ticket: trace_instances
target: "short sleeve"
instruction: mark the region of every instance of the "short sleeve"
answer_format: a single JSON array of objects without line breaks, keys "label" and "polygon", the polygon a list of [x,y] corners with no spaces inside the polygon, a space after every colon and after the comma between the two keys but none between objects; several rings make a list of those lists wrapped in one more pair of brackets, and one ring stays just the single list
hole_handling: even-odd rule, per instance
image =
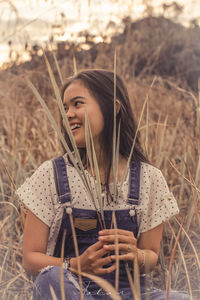
[{"label": "short sleeve", "polygon": [[142,170],[143,174],[142,181],[141,196],[142,200],[139,212],[140,225],[139,228],[140,233],[147,231],[170,219],[170,218],[179,213],[179,211],[176,200],[173,195],[169,190],[168,186],[162,172],[158,169],[149,165],[148,167]]},{"label": "short sleeve", "polygon": [[53,178],[53,170],[52,161],[46,161],[37,169],[31,177],[26,180],[22,186],[17,189],[16,193],[25,206],[49,227],[52,223],[54,216],[54,208],[53,201],[54,193],[52,192],[52,188],[54,183]]}]

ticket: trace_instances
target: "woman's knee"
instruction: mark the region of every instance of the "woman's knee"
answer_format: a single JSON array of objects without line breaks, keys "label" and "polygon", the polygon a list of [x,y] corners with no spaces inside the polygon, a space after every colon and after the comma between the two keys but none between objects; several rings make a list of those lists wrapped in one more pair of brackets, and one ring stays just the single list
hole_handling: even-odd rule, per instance
[{"label": "woman's knee", "polygon": [[[157,300],[166,300],[167,298],[167,292],[165,291],[154,288],[153,288],[151,292],[143,295],[142,299]],[[170,291],[168,297],[169,300],[190,300],[190,296],[188,294],[176,291]]]},{"label": "woman's knee", "polygon": [[[33,299],[35,300],[46,299],[51,299],[52,294],[51,289],[53,290],[53,291],[56,295],[57,299],[61,299],[61,291],[64,287],[64,291],[66,299],[80,299],[80,289],[79,282],[77,276],[72,274],[69,270],[64,270],[59,267],[50,267],[46,268],[37,276],[34,287],[34,295]],[[62,278],[64,279],[61,279],[61,272],[63,272],[63,276]],[[87,299],[90,299],[89,295]]]}]

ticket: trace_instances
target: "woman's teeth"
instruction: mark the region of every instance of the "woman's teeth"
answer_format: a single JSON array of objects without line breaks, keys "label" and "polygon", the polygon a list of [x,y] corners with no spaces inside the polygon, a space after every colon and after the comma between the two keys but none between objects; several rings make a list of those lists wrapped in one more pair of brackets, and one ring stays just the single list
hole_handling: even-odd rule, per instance
[{"label": "woman's teeth", "polygon": [[80,125],[79,124],[75,124],[71,126],[71,130],[73,130],[77,128],[80,128]]}]

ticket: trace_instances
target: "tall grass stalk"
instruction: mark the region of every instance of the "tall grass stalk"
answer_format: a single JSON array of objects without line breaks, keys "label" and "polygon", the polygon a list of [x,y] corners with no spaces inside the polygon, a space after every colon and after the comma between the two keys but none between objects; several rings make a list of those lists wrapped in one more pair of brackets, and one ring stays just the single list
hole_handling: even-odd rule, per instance
[{"label": "tall grass stalk", "polygon": [[185,180],[184,178],[186,174],[186,166],[184,162],[187,161],[187,157],[186,142],[184,142],[183,151],[183,160],[181,164],[181,172],[182,176],[180,178],[180,188],[178,198],[178,204],[182,199],[185,187]]},{"label": "tall grass stalk", "polygon": [[196,183],[191,182],[190,179],[189,179],[185,176],[183,176],[183,175],[176,167],[171,160],[168,160],[170,164],[174,169],[185,181],[189,183],[191,187],[195,189],[199,194],[200,192],[200,190],[196,184]]},{"label": "tall grass stalk", "polygon": [[[180,122],[180,118],[178,118],[176,124],[175,128],[173,130],[172,134],[170,138],[168,149],[168,150],[165,154],[164,161],[164,165],[163,169],[166,169],[167,167],[168,159],[170,156],[172,152],[173,146],[176,138],[178,127],[179,129]],[[164,125],[166,125],[165,123]]]},{"label": "tall grass stalk", "polygon": [[75,54],[73,54],[73,61],[74,75],[78,74],[77,73],[77,66]]},{"label": "tall grass stalk", "polygon": [[[29,81],[27,81],[28,85],[31,89],[36,97],[39,101],[43,108],[52,126],[57,133],[63,145],[73,164],[83,182],[86,188],[89,193],[89,195],[91,195],[89,187],[82,163],[81,159],[79,154],[77,154],[76,159],[74,157],[61,132],[55,120],[52,115],[45,102],[36,89],[33,84]],[[68,123],[69,131],[69,133],[71,129]],[[81,171],[79,167],[82,167],[82,173]],[[66,118],[65,118],[66,120],[68,119]]]},{"label": "tall grass stalk", "polygon": [[[88,128],[90,127],[87,115],[87,112],[85,112],[85,136],[86,140],[87,164],[87,169],[90,167],[93,178],[90,179],[90,176],[88,176],[88,183],[90,187],[90,190],[92,195],[91,199],[95,209],[96,209],[97,215],[100,225],[101,229],[105,228],[104,215],[102,210],[103,204],[103,200],[104,202],[103,196],[101,192],[101,185],[99,185],[95,178],[96,178],[95,173],[94,167],[94,163],[92,151],[95,151],[94,146],[93,148],[91,144],[92,142],[92,137],[91,130]],[[99,208],[97,208],[95,200],[97,196],[98,200],[99,199],[101,215],[99,213]],[[96,194],[93,193],[93,191],[91,181],[94,177],[94,181],[93,182],[95,186],[95,190]],[[95,167],[98,168],[98,165]],[[99,171],[97,171],[98,173],[99,175]],[[102,219],[101,217],[102,215]]]},{"label": "tall grass stalk", "polygon": [[[75,166],[90,196],[91,201],[94,202],[93,197],[87,177],[85,171],[76,143],[69,124],[68,118],[66,117],[66,113],[63,105],[58,86],[57,85],[53,72],[47,58],[45,55],[45,59],[47,67],[51,81],[53,87],[62,118],[64,122],[65,128],[66,129],[70,139],[78,164],[78,166],[76,161],[76,166]],[[97,187],[97,194],[101,211],[102,217],[103,219],[103,206],[102,202],[101,185],[100,179],[99,170],[97,162],[96,155],[93,143],[92,135],[90,132],[90,137],[92,146],[92,150],[95,174],[97,179],[97,184],[94,185]],[[70,152],[71,157],[73,157],[73,155],[68,147],[67,152]],[[86,131],[91,130],[87,125],[85,129]],[[87,152],[90,151],[88,148]],[[75,161],[74,158],[73,161]],[[88,121],[87,124],[88,126]],[[87,136],[87,131],[86,134]],[[81,168],[81,173],[80,171]]]},{"label": "tall grass stalk", "polygon": [[200,79],[199,77],[198,84],[198,95],[197,99],[196,112],[196,121],[197,119],[196,124],[196,133],[197,137],[200,137]]},{"label": "tall grass stalk", "polygon": [[[60,272],[60,280],[61,296],[62,300],[65,300],[65,296],[64,281],[64,272],[63,265],[61,265]],[[65,246],[66,234],[66,229],[63,234],[62,242],[61,251],[61,259],[63,262],[64,258],[64,250]]]},{"label": "tall grass stalk", "polygon": [[86,133],[86,136],[88,136],[87,131],[88,133],[89,131],[89,138],[91,142],[92,143],[88,143],[88,146],[92,145],[91,146],[90,150],[88,147],[87,152],[88,154],[89,152],[89,157],[91,158],[91,162],[93,166],[93,170],[95,174],[95,181],[94,179],[95,185],[96,193],[99,204],[100,209],[102,218],[104,222],[104,218],[103,205],[104,205],[103,200],[101,186],[101,180],[100,175],[97,158],[95,148],[93,139],[92,134],[91,128],[89,122],[87,114],[87,112],[85,112],[85,120],[86,128],[85,128],[87,132]]},{"label": "tall grass stalk", "polygon": [[164,121],[164,126],[160,137],[159,138],[159,147],[157,159],[156,164],[156,165],[159,169],[160,167],[165,156],[165,155],[162,150],[163,148],[165,135],[167,123],[168,116],[167,118],[167,115]]},{"label": "tall grass stalk", "polygon": [[138,124],[135,135],[132,146],[129,157],[127,161],[126,167],[124,171],[121,183],[120,188],[121,189],[124,182],[125,181],[128,170],[132,156],[133,153],[136,140],[136,138],[138,134],[140,127],[141,122],[144,112],[149,96],[149,93],[153,86],[156,80],[156,77],[154,77],[154,78],[149,89],[144,102],[142,108],[139,119]]},{"label": "tall grass stalk", "polygon": [[115,211],[112,211],[112,222],[114,226],[113,225],[115,232],[115,238],[114,242],[115,248],[115,258],[116,256],[115,262],[116,266],[115,277],[115,288],[118,293],[119,285],[119,241],[117,231],[117,224],[116,220]]},{"label": "tall grass stalk", "polygon": [[133,295],[135,300],[139,300],[139,295],[138,297],[137,292],[135,288],[134,283],[129,267],[127,262],[125,262],[125,267],[127,275],[129,282],[132,292]]},{"label": "tall grass stalk", "polygon": [[117,63],[117,54],[116,49],[115,47],[114,60],[114,87],[113,85],[114,90],[113,109],[113,113],[114,117],[113,120],[114,120],[113,127],[113,159],[112,163],[113,173],[114,193],[114,201],[116,201],[117,189],[118,167],[118,163],[120,162],[116,159],[119,158],[119,157],[116,152],[116,134],[117,130],[116,125],[116,114],[117,116],[116,107],[116,100],[117,102],[116,95],[116,81]]},{"label": "tall grass stalk", "polygon": [[[81,276],[87,277],[93,281],[107,293],[108,293],[110,298],[113,300],[122,300],[122,299],[113,286],[107,281],[101,277],[88,273],[84,272],[81,272]],[[74,269],[71,268],[71,271],[76,274],[78,274],[78,271]]]},{"label": "tall grass stalk", "polygon": [[146,123],[145,130],[146,128],[145,133],[145,151],[148,158],[149,156],[149,101],[147,101],[146,106]]},{"label": "tall grass stalk", "polygon": [[[190,226],[195,210],[195,201],[194,192],[198,193],[199,192],[200,192],[196,185],[196,183],[191,181],[191,180],[182,175],[170,160],[169,161],[171,165],[176,171],[179,175],[181,175],[183,179],[187,181],[190,185],[192,190],[192,195],[190,196],[191,202],[190,200],[189,205],[188,212],[185,224],[185,228],[184,232],[189,231]],[[182,264],[182,256],[180,256],[178,260],[177,267],[177,269],[175,273],[174,280],[175,285],[176,285],[178,278],[180,268]],[[183,235],[181,239],[182,243],[181,242],[182,251],[184,251],[186,247],[189,240],[188,241],[187,235]],[[199,214],[197,210],[197,217],[199,220]],[[177,245],[180,247],[180,244]],[[187,276],[187,280],[188,282],[188,278]]]},{"label": "tall grass stalk", "polygon": [[[189,276],[187,266],[185,260],[184,255],[179,242],[177,240],[177,245],[179,249],[180,256],[182,260],[182,261],[185,271],[188,287],[190,298],[190,300],[193,300],[191,285]],[[176,235],[174,231],[174,230],[169,222],[168,223],[169,227],[171,230],[173,236],[175,240],[177,239]]]},{"label": "tall grass stalk", "polygon": [[184,233],[188,241],[189,242],[192,249],[193,250],[195,259],[196,259],[199,270],[200,272],[200,261],[199,256],[193,243],[191,239],[187,233],[187,232],[184,228],[182,224],[180,223],[176,217],[174,218],[180,227],[180,228]]},{"label": "tall grass stalk", "polygon": [[54,52],[53,50],[52,52],[53,56],[57,71],[58,71],[60,81],[63,86],[64,82],[62,74],[59,66],[58,61]]},{"label": "tall grass stalk", "polygon": [[140,270],[138,262],[138,253],[137,253],[133,261],[134,279],[134,284],[136,292],[137,295],[139,300],[141,299],[140,281]]},{"label": "tall grass stalk", "polygon": [[79,252],[77,239],[75,229],[74,223],[72,215],[72,213],[67,211],[67,208],[66,211],[69,216],[70,222],[70,223],[72,231],[73,241],[75,250],[75,254],[77,259],[78,277],[79,278],[80,294],[80,299],[83,300],[84,300],[83,293],[82,274],[81,276],[81,266]]},{"label": "tall grass stalk", "polygon": [[181,225],[177,236],[175,240],[175,243],[172,250],[170,258],[168,273],[166,285],[166,300],[168,300],[169,296],[170,287],[171,283],[171,278],[172,266],[174,259],[178,243],[179,240],[181,235],[182,228]]},{"label": "tall grass stalk", "polygon": [[52,298],[52,300],[58,300],[56,296],[55,292],[52,286],[50,284],[49,286]]}]

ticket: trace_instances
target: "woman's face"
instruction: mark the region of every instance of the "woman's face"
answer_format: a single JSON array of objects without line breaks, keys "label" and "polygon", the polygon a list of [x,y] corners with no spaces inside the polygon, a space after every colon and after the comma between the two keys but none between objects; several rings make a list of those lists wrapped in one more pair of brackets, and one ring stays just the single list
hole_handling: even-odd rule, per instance
[{"label": "woman's face", "polygon": [[87,111],[88,118],[91,128],[95,149],[98,150],[99,148],[99,138],[102,131],[104,127],[104,121],[102,113],[99,105],[95,98],[91,94],[87,87],[79,79],[70,84],[66,89],[64,93],[63,102],[64,108],[65,106],[66,113],[77,147],[82,148],[86,148],[85,131],[85,111]]}]

